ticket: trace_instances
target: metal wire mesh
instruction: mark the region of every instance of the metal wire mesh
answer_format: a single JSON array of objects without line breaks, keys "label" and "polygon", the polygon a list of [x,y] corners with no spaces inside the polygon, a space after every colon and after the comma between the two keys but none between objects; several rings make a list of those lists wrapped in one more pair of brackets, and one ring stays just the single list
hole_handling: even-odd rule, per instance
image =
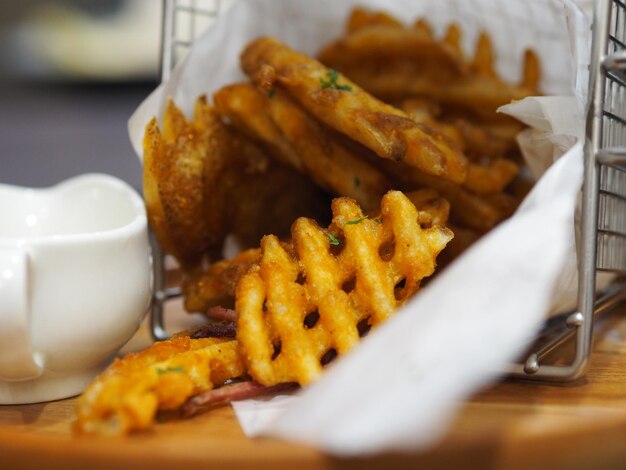
[{"label": "metal wire mesh", "polygon": [[161,70],[162,81],[167,80],[172,69],[182,58],[196,39],[218,16],[222,8],[222,0],[164,0],[163,5],[162,57]]},{"label": "metal wire mesh", "polygon": [[[598,237],[596,266],[598,270],[626,273],[626,165],[614,158],[610,163],[600,163],[600,174],[598,217]],[[622,154],[626,145],[626,74],[623,68],[614,62],[614,66],[604,68],[605,91],[602,112],[602,136],[600,148],[613,154]],[[608,27],[607,56],[618,56],[626,51],[626,4],[621,0],[612,0],[612,9]]]}]

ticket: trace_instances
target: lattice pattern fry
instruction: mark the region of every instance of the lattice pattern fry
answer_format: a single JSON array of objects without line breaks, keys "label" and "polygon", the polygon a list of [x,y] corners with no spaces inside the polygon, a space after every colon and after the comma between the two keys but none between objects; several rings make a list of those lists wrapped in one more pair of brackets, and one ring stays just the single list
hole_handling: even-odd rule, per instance
[{"label": "lattice pattern fry", "polygon": [[152,425],[157,410],[177,409],[191,396],[208,390],[244,373],[243,364],[239,356],[237,341],[210,338],[194,339],[184,336],[154,344],[146,350],[128,355],[123,359],[116,361],[90,384],[77,403],[75,430],[79,432],[114,435],[124,434],[132,430],[147,429]]},{"label": "lattice pattern fry", "polygon": [[402,192],[391,191],[382,198],[380,218],[367,219],[357,204],[349,198],[339,198],[333,201],[333,221],[329,229],[323,229],[310,219],[300,218],[292,226],[292,244],[281,243],[275,236],[265,236],[261,243],[261,261],[239,281],[236,293],[236,309],[239,315],[237,336],[247,370],[252,378],[266,386],[286,382],[308,383],[316,379],[321,372],[322,363],[332,354],[343,354],[359,341],[359,328],[365,321],[373,327],[385,320],[419,288],[420,280],[434,272],[436,256],[454,236],[446,227],[434,226],[424,229],[420,226],[418,210]]}]

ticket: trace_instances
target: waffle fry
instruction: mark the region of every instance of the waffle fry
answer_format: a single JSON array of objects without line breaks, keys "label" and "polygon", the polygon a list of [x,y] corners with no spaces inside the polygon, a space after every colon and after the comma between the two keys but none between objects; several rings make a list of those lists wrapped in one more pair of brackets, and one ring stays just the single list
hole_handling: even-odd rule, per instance
[{"label": "waffle fry", "polygon": [[[324,48],[320,54],[320,60],[327,66],[338,70],[378,98],[388,101],[400,101],[409,97],[425,97],[449,105],[467,109],[477,116],[489,119],[493,117],[497,108],[512,101],[539,94],[537,88],[540,74],[538,58],[533,51],[526,51],[523,60],[523,76],[519,84],[509,84],[500,79],[493,66],[493,53],[490,38],[483,33],[478,40],[474,57],[469,61],[464,58],[458,46],[460,35],[458,28],[453,25],[444,39],[440,40],[428,35],[425,28],[419,30],[386,26],[373,26],[361,29]],[[400,44],[408,40],[401,35],[420,37],[424,45],[430,40],[429,54],[390,45],[392,36]],[[385,43],[392,52],[388,52],[379,45]],[[349,50],[349,55],[345,54],[344,50]]]},{"label": "waffle fry", "polygon": [[[221,212],[212,210],[207,191],[210,186],[204,184],[207,161],[206,155],[224,155],[227,151],[221,122],[210,112],[205,98],[199,98],[192,121],[187,121],[182,113],[170,99],[164,113],[163,133],[160,132],[156,118],[148,124],[144,139],[144,196],[150,223],[161,246],[184,264],[195,264],[210,245],[214,244],[223,237]],[[212,175],[219,175],[225,167],[225,160],[216,163],[217,169]],[[191,136],[186,139],[177,139],[178,135]],[[214,135],[216,139],[210,139],[208,135]]]},{"label": "waffle fry", "polygon": [[329,44],[320,51],[318,55],[319,60],[325,64],[341,64],[342,68],[357,64],[364,59],[375,61],[402,59],[411,59],[419,62],[423,61],[436,62],[442,74],[453,76],[458,75],[468,75],[469,68],[459,50],[445,41],[439,41],[434,38],[428,24],[424,22],[420,22],[418,27],[408,28],[385,25],[370,25],[359,29],[348,34],[342,38]]},{"label": "waffle fry", "polygon": [[[148,124],[144,139],[144,194],[150,224],[161,247],[167,252],[175,256],[188,271],[200,263],[206,253],[212,259],[219,259],[224,239],[228,233],[233,233],[244,247],[256,245],[263,234],[270,232],[282,235],[288,233],[292,220],[305,213],[318,218],[324,211],[325,195],[309,179],[286,166],[272,161],[253,143],[224,124],[204,96],[197,100],[193,119],[187,120],[181,110],[170,100],[167,105],[163,119],[163,132],[159,130],[156,118]],[[286,192],[291,198],[280,197]]]},{"label": "waffle fry", "polygon": [[[243,251],[233,258],[228,260],[224,260],[211,264],[208,268],[189,273],[185,279],[182,286],[186,310],[190,312],[206,312],[213,307],[218,306],[229,309],[234,308],[235,290],[238,283],[251,267],[260,262],[261,252],[259,248],[254,248]],[[447,224],[450,208],[450,204],[433,189],[423,189],[405,193],[407,197],[418,211],[418,222],[421,228],[430,228],[434,226],[443,226]],[[286,251],[293,252],[293,248],[288,240],[280,243]]]},{"label": "waffle fry", "polygon": [[238,353],[237,342],[214,339],[191,339],[185,336],[157,343],[142,352],[131,354],[121,360],[117,360],[88,387],[78,401],[75,432],[108,435],[117,435],[149,428],[153,423],[157,410],[170,410],[179,408],[188,397],[211,389],[222,384],[228,380],[243,375],[244,369]]},{"label": "waffle fry", "polygon": [[468,228],[484,234],[490,230],[503,220],[512,214],[517,206],[518,199],[505,193],[501,193],[481,195],[472,193],[463,187],[431,175],[427,175],[407,166],[398,164],[390,165],[383,162],[386,171],[395,177],[403,189],[410,190],[416,187],[433,189],[450,203],[450,217],[455,223],[464,228]]},{"label": "waffle fry", "polygon": [[[240,280],[236,293],[236,309],[238,313],[238,338],[247,370],[256,381],[267,386],[285,382],[310,383],[321,374],[321,359],[332,350],[341,355],[353,347],[359,340],[358,323],[365,320],[374,327],[385,320],[419,288],[420,280],[434,272],[436,256],[452,238],[452,232],[440,226],[422,229],[418,222],[418,211],[403,193],[392,191],[384,196],[381,203],[382,213],[380,220],[366,218],[356,203],[348,198],[339,198],[333,201],[333,222],[327,231],[309,219],[299,218],[292,228],[293,252],[287,249],[273,236],[263,237],[261,244],[261,262]],[[312,316],[316,320],[312,326],[308,321]]]},{"label": "waffle fry", "polygon": [[333,138],[328,130],[310,116],[281,89],[276,86],[270,98],[250,84],[237,84],[224,87],[214,95],[217,110],[244,132],[267,147],[270,152],[282,161],[288,162],[297,169],[308,175],[319,185],[337,195],[352,197],[367,211],[376,210],[383,194],[391,188],[391,184],[380,170],[352,153]]},{"label": "waffle fry", "polygon": [[437,175],[455,182],[463,182],[467,172],[467,162],[465,157],[451,141],[435,131],[414,121],[403,111],[379,101],[364,91],[354,83],[306,55],[293,51],[273,38],[261,38],[250,43],[243,52],[241,61],[243,69],[257,85],[269,92],[276,82],[309,112],[325,124],[370,148],[381,158],[394,161],[402,161],[427,173]]},{"label": "waffle fry", "polygon": [[373,12],[361,7],[355,7],[349,15],[346,28],[349,34],[369,26],[378,25],[383,25],[391,27],[396,27],[400,28],[403,27],[402,23],[392,16],[384,12]]}]

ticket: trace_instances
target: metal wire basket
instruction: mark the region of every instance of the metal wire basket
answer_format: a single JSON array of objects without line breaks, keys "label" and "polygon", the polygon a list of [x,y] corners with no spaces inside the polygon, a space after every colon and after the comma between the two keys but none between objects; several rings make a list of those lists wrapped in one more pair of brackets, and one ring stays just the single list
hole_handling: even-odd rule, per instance
[{"label": "metal wire basket", "polygon": [[[556,382],[572,381],[584,374],[588,365],[592,345],[594,316],[609,310],[626,299],[626,283],[615,284],[599,297],[596,291],[596,273],[603,271],[626,274],[626,2],[622,0],[597,0],[595,4],[587,116],[584,181],[582,193],[582,213],[580,221],[578,302],[577,309],[550,320],[546,327],[558,333],[551,334],[530,353],[524,362],[511,365],[507,372],[510,376],[523,379]],[[163,0],[162,62],[161,66],[162,80],[167,80],[171,70],[202,30],[218,16],[223,6],[221,0]],[[151,333],[156,340],[166,339],[168,335],[164,327],[164,304],[169,299],[180,296],[180,288],[166,288],[164,255],[154,240],[154,289],[150,317]],[[554,365],[542,362],[550,353],[567,341],[574,339],[574,348],[571,363]]]}]

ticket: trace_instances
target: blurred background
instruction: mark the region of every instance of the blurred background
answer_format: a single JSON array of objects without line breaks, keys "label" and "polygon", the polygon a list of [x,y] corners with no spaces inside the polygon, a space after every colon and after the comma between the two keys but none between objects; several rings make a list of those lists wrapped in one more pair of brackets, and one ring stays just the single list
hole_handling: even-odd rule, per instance
[{"label": "blurred background", "polygon": [[21,1],[0,0],[0,182],[43,188],[84,172],[104,172],[121,178],[140,190],[142,169],[128,141],[126,123],[132,112],[157,84],[160,52],[161,2],[140,0],[112,0],[97,2],[89,0]]},{"label": "blurred background", "polygon": [[[157,84],[160,55],[162,1],[148,0],[109,0],[102,2],[91,0],[0,0],[0,183],[39,187],[49,186],[72,176],[87,172],[105,172],[124,179],[137,189],[141,187],[141,166],[128,141],[126,123],[132,112]],[[594,0],[579,0],[580,4],[589,11]]]}]

